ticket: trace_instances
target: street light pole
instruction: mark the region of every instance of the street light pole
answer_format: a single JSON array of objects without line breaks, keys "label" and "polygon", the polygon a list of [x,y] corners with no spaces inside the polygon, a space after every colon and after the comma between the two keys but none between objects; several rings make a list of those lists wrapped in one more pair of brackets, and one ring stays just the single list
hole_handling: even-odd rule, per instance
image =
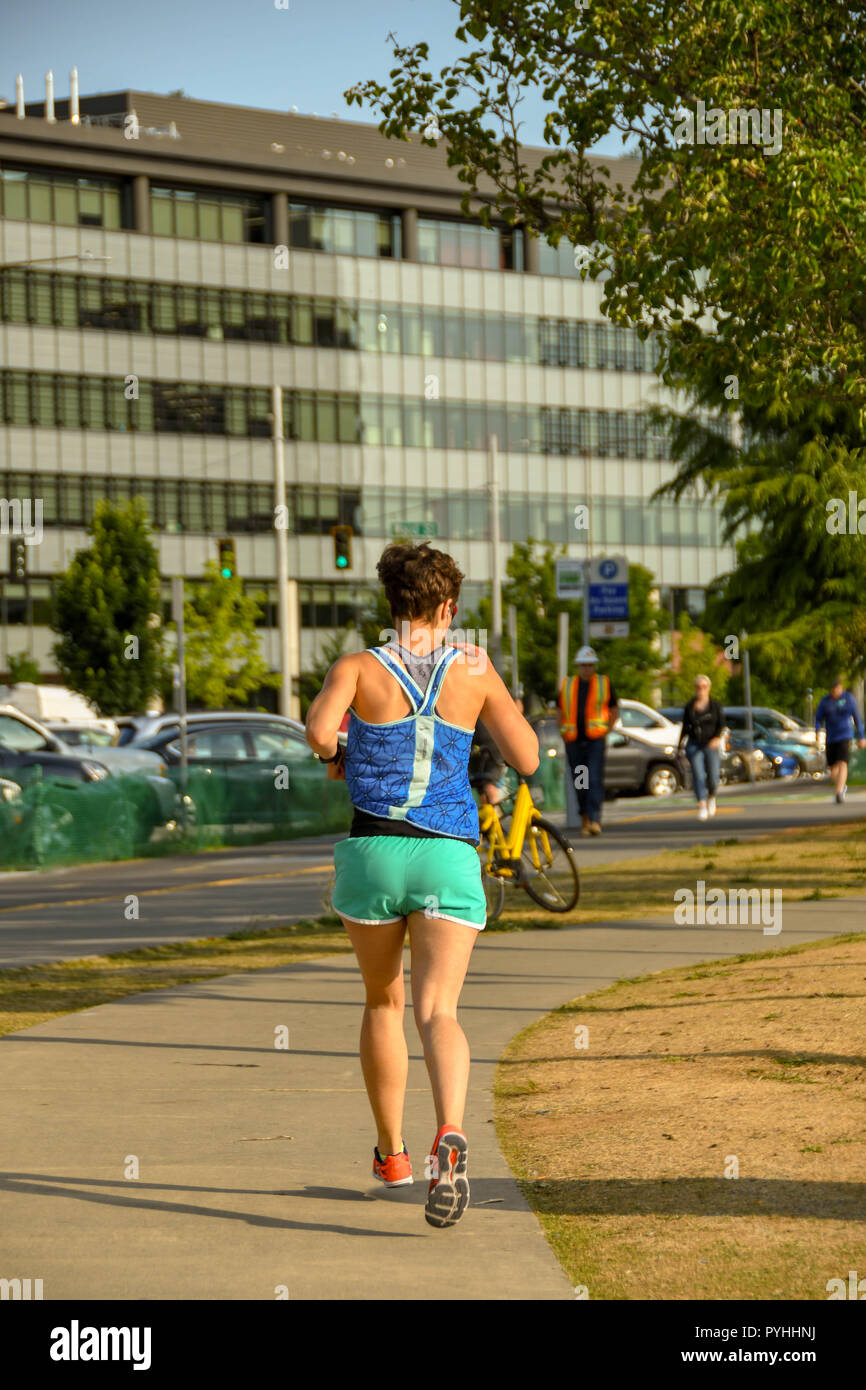
[{"label": "street light pole", "polygon": [[496,435],[490,435],[489,440],[489,484],[490,506],[491,569],[492,577],[492,616],[491,653],[494,666],[499,670],[501,663],[502,639],[502,602],[500,584],[501,543],[500,526],[498,455],[498,440]]},{"label": "street light pole", "polygon": [[747,633],[743,630],[740,635],[743,649],[744,694],[746,709],[747,762],[749,781],[754,781],[753,753],[754,742],[750,670],[750,656],[747,644]]},{"label": "street light pole", "polygon": [[274,469],[275,499],[274,525],[275,530],[278,590],[279,660],[281,679],[279,699],[281,715],[291,718],[293,707],[289,598],[288,519],[286,500],[282,388],[275,384],[272,389],[272,434]]}]

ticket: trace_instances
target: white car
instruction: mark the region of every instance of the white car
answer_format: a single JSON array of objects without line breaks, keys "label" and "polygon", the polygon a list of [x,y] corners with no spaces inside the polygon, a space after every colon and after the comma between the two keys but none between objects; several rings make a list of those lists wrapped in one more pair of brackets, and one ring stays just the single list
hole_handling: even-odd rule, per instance
[{"label": "white car", "polygon": [[63,720],[48,719],[44,721],[44,727],[54,734],[65,744],[70,747],[77,747],[81,746],[95,748],[112,747],[118,731],[118,725],[111,719],[95,719],[91,721]]},{"label": "white car", "polygon": [[676,723],[644,703],[626,698],[618,698],[619,716],[614,726],[615,729],[638,734],[642,739],[661,746],[677,745],[681,729],[681,722]]}]

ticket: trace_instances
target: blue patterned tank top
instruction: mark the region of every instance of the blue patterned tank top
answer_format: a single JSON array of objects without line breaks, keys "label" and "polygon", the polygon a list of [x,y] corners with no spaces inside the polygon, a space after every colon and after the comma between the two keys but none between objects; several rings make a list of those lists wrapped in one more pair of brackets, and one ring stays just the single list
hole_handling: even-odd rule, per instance
[{"label": "blue patterned tank top", "polygon": [[477,808],[469,785],[467,767],[474,731],[445,721],[435,711],[445,672],[461,652],[454,646],[444,646],[434,667],[425,693],[386,648],[368,648],[401,685],[411,705],[412,714],[385,724],[369,724],[350,710],[346,755],[346,782],[352,804],[370,815],[416,826],[442,836],[478,841],[479,825]]}]

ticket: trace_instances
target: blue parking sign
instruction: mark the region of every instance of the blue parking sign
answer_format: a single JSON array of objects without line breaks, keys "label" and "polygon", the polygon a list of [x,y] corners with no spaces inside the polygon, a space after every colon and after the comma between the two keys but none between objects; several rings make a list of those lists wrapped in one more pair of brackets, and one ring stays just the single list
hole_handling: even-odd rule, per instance
[{"label": "blue parking sign", "polygon": [[627,557],[621,556],[608,556],[591,560],[589,564],[589,634],[591,638],[628,636],[629,632],[629,590]]}]

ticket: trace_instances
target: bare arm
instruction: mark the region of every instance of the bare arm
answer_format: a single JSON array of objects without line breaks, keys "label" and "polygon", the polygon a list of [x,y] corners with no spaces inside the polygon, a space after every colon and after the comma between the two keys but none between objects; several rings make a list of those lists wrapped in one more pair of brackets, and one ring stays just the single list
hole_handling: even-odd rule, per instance
[{"label": "bare arm", "polygon": [[491,665],[488,669],[488,694],[479,716],[492,736],[505,761],[515,768],[520,775],[530,776],[539,766],[538,737],[522,714],[518,711],[502,679]]},{"label": "bare arm", "polygon": [[305,725],[306,738],[313,751],[325,758],[331,757],[336,750],[340,725],[356,694],[358,677],[358,657],[354,654],[348,654],[339,658],[328,671],[322,688],[311,704],[307,714]]}]

